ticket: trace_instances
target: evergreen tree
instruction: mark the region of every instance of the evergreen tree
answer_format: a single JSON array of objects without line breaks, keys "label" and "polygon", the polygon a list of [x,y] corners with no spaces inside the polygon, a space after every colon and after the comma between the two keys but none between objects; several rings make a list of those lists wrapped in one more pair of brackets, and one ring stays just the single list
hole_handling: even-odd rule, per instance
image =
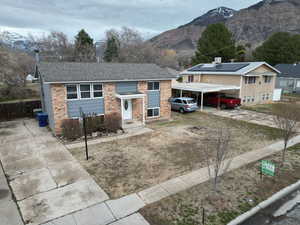
[{"label": "evergreen tree", "polygon": [[104,60],[107,62],[113,62],[118,60],[119,56],[119,43],[118,39],[114,36],[112,36],[108,38],[106,42],[106,48],[104,54]]},{"label": "evergreen tree", "polygon": [[192,59],[193,64],[205,63],[209,63],[213,61],[215,57],[222,57],[222,61],[227,62],[235,58],[235,51],[236,53],[235,43],[231,33],[222,22],[221,23],[208,25],[204,32],[203,32],[201,37],[198,41],[197,48],[195,55]]},{"label": "evergreen tree", "polygon": [[258,61],[265,61],[272,65],[275,65],[281,63],[292,63],[299,62],[300,60],[300,35],[293,35],[289,33],[285,32],[279,32],[274,34],[260,46],[256,48],[254,52],[253,53],[254,59]]},{"label": "evergreen tree", "polygon": [[93,40],[89,35],[84,29],[83,29],[79,31],[79,32],[75,37],[75,60],[78,61],[94,61],[95,57],[95,49],[94,45]]}]

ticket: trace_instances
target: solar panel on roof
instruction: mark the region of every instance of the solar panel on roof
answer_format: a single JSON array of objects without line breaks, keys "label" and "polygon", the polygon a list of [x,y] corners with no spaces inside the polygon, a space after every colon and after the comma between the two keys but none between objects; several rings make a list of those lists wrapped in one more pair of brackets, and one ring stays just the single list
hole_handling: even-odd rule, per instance
[{"label": "solar panel on roof", "polygon": [[[249,65],[249,62],[247,65],[246,63],[242,64],[237,64],[231,63],[233,64],[216,64],[212,67],[208,67],[207,64],[202,64],[192,68],[187,71],[194,72],[235,72]],[[212,65],[214,64],[209,64]]]}]

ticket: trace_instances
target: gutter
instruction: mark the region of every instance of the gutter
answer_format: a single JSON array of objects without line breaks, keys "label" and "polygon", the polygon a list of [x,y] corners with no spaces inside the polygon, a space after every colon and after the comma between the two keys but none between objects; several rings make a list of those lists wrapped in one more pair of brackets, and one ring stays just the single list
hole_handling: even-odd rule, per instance
[{"label": "gutter", "polygon": [[176,77],[171,77],[173,78],[167,77],[169,78],[150,79],[144,79],[126,80],[103,80],[85,81],[44,81],[45,84],[61,84],[78,83],[104,83],[121,82],[130,82],[147,81],[166,81],[176,79]]},{"label": "gutter", "polygon": [[226,225],[238,225],[245,221],[256,214],[257,213],[261,210],[266,208],[275,202],[286,196],[300,188],[300,179],[299,181],[283,189],[276,193],[272,196],[266,200],[262,202],[255,207],[243,214],[239,216],[233,220],[229,223]]}]

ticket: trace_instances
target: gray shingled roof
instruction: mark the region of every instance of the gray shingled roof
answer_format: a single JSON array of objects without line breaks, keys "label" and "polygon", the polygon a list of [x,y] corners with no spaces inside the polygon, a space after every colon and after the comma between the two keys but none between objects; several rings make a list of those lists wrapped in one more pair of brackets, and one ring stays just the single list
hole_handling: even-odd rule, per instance
[{"label": "gray shingled roof", "polygon": [[177,77],[162,68],[154,64],[142,64],[120,63],[77,63],[73,62],[71,63],[67,63],[39,63],[38,68],[40,73],[43,77],[45,82],[62,82],[60,83],[79,81],[110,81],[143,80],[159,79],[162,80],[170,80]]},{"label": "gray shingled roof", "polygon": [[280,72],[281,70],[281,74],[277,76],[282,77],[289,77],[300,78],[300,64],[279,64],[274,67],[279,70]]}]

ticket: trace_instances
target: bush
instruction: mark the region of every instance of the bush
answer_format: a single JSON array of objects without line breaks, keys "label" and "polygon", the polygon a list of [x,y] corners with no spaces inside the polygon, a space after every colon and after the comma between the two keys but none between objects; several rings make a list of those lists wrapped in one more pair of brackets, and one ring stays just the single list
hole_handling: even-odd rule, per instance
[{"label": "bush", "polygon": [[100,116],[92,115],[86,117],[86,126],[87,134],[90,135],[94,132],[101,131],[105,130],[104,129],[104,116]]},{"label": "bush", "polygon": [[112,114],[105,115],[104,122],[104,126],[107,132],[112,132],[116,133],[120,128],[121,130],[121,116],[117,113],[110,113]]},{"label": "bush", "polygon": [[68,140],[74,140],[81,137],[82,135],[82,129],[80,123],[78,119],[64,119],[62,123],[62,136]]}]

